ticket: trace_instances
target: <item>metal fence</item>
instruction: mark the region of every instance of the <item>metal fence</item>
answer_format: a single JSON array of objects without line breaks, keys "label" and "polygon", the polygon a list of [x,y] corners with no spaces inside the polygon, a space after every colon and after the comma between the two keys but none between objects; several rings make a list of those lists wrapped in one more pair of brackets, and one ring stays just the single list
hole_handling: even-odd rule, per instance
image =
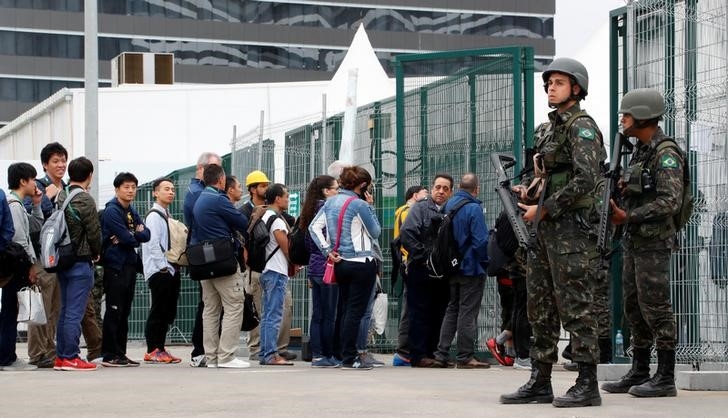
[{"label": "metal fence", "polygon": [[[728,362],[728,225],[728,177],[726,170],[728,163],[728,52],[728,6],[724,0],[635,1],[611,13],[611,66],[613,95],[611,99],[612,138],[617,128],[617,107],[623,93],[635,88],[654,87],[664,94],[668,110],[661,124],[667,135],[674,137],[688,153],[693,195],[697,197],[696,211],[679,238],[681,247],[673,256],[671,264],[672,301],[676,317],[678,335],[677,358],[681,363]],[[621,305],[615,309],[616,324],[621,323]],[[622,295],[617,285],[615,295]]]}]

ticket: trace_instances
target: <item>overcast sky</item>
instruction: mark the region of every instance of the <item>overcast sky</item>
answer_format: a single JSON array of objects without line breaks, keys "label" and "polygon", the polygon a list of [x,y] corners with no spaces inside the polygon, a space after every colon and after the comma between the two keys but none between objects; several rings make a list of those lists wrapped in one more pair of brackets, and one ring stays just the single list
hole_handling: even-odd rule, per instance
[{"label": "overcast sky", "polygon": [[[595,119],[605,138],[609,136],[609,93],[609,11],[625,6],[627,0],[556,0],[556,10],[554,26],[554,35],[556,43],[556,57],[570,57],[578,60],[586,66],[590,78],[588,96],[581,106]],[[536,125],[545,120],[548,112],[547,99],[542,87],[541,73],[538,73],[535,85],[535,99],[534,112]]]}]

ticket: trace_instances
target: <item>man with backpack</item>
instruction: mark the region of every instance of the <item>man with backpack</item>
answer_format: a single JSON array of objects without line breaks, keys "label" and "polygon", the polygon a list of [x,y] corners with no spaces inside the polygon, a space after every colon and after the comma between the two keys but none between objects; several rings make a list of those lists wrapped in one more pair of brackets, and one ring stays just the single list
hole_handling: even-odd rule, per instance
[{"label": "man with backpack", "polygon": [[[620,381],[602,384],[602,390],[614,393],[627,393],[639,397],[677,396],[674,378],[676,333],[674,316],[670,299],[670,261],[672,251],[676,249],[675,235],[681,227],[679,216],[682,212],[689,186],[686,163],[683,153],[673,139],[666,137],[658,124],[665,112],[664,98],[655,89],[636,89],[624,94],[619,111],[625,136],[634,136],[639,140],[621,182],[625,208],[620,208],[612,203],[612,222],[617,225],[626,224],[626,231],[623,243],[623,306],[631,331],[633,351],[632,368]],[[657,373],[650,379],[650,360],[653,341],[656,346],[658,359]]]},{"label": "man with backpack", "polygon": [[400,230],[400,237],[403,248],[408,252],[406,267],[405,284],[408,290],[407,301],[410,323],[409,335],[410,363],[412,367],[441,367],[441,363],[434,360],[434,353],[437,348],[442,323],[449,298],[449,285],[447,280],[431,278],[427,263],[431,252],[432,236],[431,226],[433,219],[442,217],[441,210],[451,195],[454,181],[450,174],[438,173],[434,178],[430,193],[430,197],[414,204],[410,210]]},{"label": "man with backpack", "polygon": [[456,247],[461,255],[457,273],[448,278],[450,298],[440,332],[438,348],[434,355],[435,359],[442,366],[447,367],[452,340],[457,332],[457,368],[471,369],[480,368],[489,368],[489,364],[478,360],[474,355],[477,336],[477,321],[485,285],[485,273],[488,261],[487,247],[488,241],[488,229],[484,219],[481,201],[477,199],[480,189],[477,175],[468,172],[462,177],[458,190],[452,198],[447,201],[443,212],[452,214],[451,246]]},{"label": "man with backpack", "polygon": [[[255,170],[247,174],[245,182],[249,195],[249,200],[239,209],[248,219],[252,219],[254,208],[265,206],[265,195],[270,183],[266,174],[259,170]],[[292,294],[287,288],[284,303],[284,309],[277,342],[279,355],[287,360],[293,360],[298,356],[287,350],[290,339],[290,331],[292,319]],[[260,280],[260,272],[250,268],[246,271],[245,289],[248,294],[253,296],[254,304],[263,315],[262,291]],[[258,361],[260,352],[260,325],[249,332],[248,345],[250,361]],[[280,212],[283,217],[285,212]]]},{"label": "man with backpack", "polygon": [[92,162],[83,156],[69,162],[68,171],[70,182],[68,188],[59,192],[57,200],[61,208],[67,199],[71,199],[64,210],[64,214],[70,239],[74,249],[75,263],[67,270],[57,272],[61,298],[61,306],[57,329],[56,359],[53,369],[68,371],[88,371],[96,369],[96,365],[79,358],[79,343],[81,331],[81,321],[89,301],[89,295],[94,283],[94,270],[93,263],[99,261],[101,250],[101,230],[95,201],[86,191],[90,186],[94,170]]},{"label": "man with backpack", "polygon": [[169,261],[165,253],[171,248],[169,221],[170,216],[168,208],[175,198],[175,189],[172,180],[167,178],[161,178],[154,181],[152,185],[155,202],[146,217],[145,224],[150,233],[150,241],[141,244],[144,275],[151,293],[151,304],[146,323],[145,332],[147,351],[144,356],[144,362],[149,363],[173,364],[181,362],[180,358],[174,356],[165,349],[166,336],[170,325],[173,324],[176,314],[181,283],[180,274],[180,266]]}]

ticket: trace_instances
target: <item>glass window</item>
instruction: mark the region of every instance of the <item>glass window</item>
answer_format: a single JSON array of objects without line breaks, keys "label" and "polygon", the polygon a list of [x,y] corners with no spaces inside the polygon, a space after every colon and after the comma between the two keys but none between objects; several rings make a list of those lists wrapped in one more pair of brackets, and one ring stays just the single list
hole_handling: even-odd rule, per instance
[{"label": "glass window", "polygon": [[13,101],[17,100],[17,84],[16,79],[8,78],[0,78],[0,100]]},{"label": "glass window", "polygon": [[16,32],[8,31],[0,31],[0,55],[16,55]]}]

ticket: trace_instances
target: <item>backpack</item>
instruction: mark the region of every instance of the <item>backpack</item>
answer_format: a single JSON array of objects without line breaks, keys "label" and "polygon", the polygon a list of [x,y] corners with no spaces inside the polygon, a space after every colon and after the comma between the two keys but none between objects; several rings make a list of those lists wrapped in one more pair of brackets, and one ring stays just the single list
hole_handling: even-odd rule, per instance
[{"label": "backpack", "polygon": [[271,215],[267,222],[263,222],[262,218],[268,208],[264,206],[256,206],[253,210],[247,232],[249,237],[246,243],[246,248],[248,253],[247,264],[252,271],[260,273],[264,270],[267,263],[280,247],[276,246],[275,250],[266,256],[266,247],[270,241],[270,229],[273,222],[278,218],[277,214]]},{"label": "backpack", "polygon": [[297,265],[308,265],[310,256],[310,252],[306,244],[306,238],[309,233],[307,229],[302,229],[299,227],[300,217],[295,223],[292,231],[288,234],[289,246],[289,258],[291,263]]},{"label": "backpack", "polygon": [[75,249],[70,237],[64,212],[74,197],[83,192],[83,189],[77,188],[70,192],[60,208],[52,213],[42,226],[40,236],[40,244],[41,248],[40,257],[42,267],[49,273],[64,271],[72,267],[76,260]]},{"label": "backpack", "polygon": [[183,266],[187,266],[188,262],[186,254],[186,250],[188,237],[188,229],[185,224],[173,218],[167,218],[163,212],[152,208],[150,211],[156,213],[164,219],[167,225],[168,235],[168,249],[165,253],[167,260],[171,263]]},{"label": "backpack", "polygon": [[666,148],[671,147],[675,149],[683,158],[683,192],[679,210],[673,215],[673,221],[675,228],[675,232],[682,230],[689,220],[692,214],[694,207],[694,199],[691,188],[690,173],[687,156],[673,138],[665,138],[656,148],[656,153]]},{"label": "backpack", "polygon": [[460,266],[462,262],[462,256],[453,232],[452,220],[456,214],[462,207],[471,202],[469,200],[463,199],[448,212],[444,214],[439,215],[432,219],[429,231],[432,238],[432,247],[427,261],[427,265],[429,272],[429,277],[437,279],[445,279],[460,273]]}]

